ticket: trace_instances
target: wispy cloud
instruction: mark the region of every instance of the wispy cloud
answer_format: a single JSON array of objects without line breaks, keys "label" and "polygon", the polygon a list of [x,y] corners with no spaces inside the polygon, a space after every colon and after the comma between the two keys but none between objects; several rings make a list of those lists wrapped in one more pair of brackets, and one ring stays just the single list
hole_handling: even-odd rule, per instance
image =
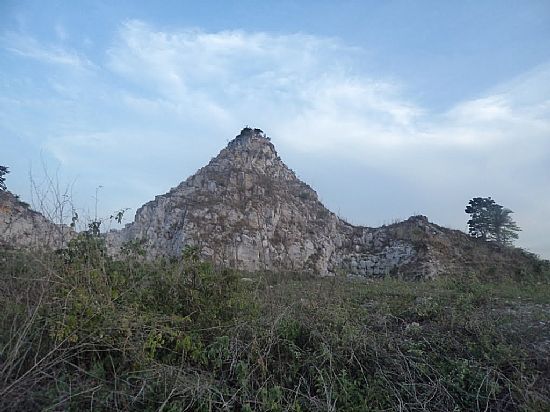
[{"label": "wispy cloud", "polygon": [[[550,185],[550,65],[541,66],[517,78],[454,104],[444,111],[435,112],[417,103],[398,82],[376,73],[364,73],[358,62],[367,55],[360,49],[348,47],[336,39],[300,34],[253,33],[242,31],[160,30],[140,21],[124,22],[106,52],[102,69],[92,81],[80,84],[76,124],[58,133],[49,133],[45,147],[67,166],[75,169],[84,164],[100,178],[115,174],[130,183],[147,166],[148,173],[142,174],[143,185],[129,183],[131,193],[115,192],[111,204],[135,207],[192,173],[224,144],[226,139],[246,124],[263,128],[283,151],[314,155],[337,162],[341,171],[353,164],[360,182],[371,171],[390,176],[396,183],[391,200],[401,205],[402,214],[412,213],[401,191],[417,190],[433,220],[459,227],[463,227],[462,203],[475,195],[491,195],[516,211],[524,229],[522,244],[550,256],[550,247],[546,234],[550,229],[545,213],[537,204],[550,204],[550,193],[540,189]],[[86,58],[55,45],[43,45],[28,37],[9,35],[1,43],[13,52],[42,62],[78,67],[91,66]],[[361,195],[354,193],[341,202],[364,202],[363,213],[385,213],[384,207],[376,207],[374,188],[360,188]],[[49,85],[53,90],[75,87],[58,78]],[[65,114],[53,108],[48,116],[49,122],[64,119]],[[296,165],[314,175],[318,165]],[[134,205],[125,203],[129,198],[136,199]],[[368,224],[368,218],[353,217]],[[325,192],[322,197],[330,199],[331,193]]]},{"label": "wispy cloud", "polygon": [[[68,50],[59,45],[45,44],[41,43],[33,37],[23,34],[12,32],[7,32],[0,39],[0,45],[5,49],[20,56],[40,61],[44,63],[67,66],[82,69],[90,68],[93,66],[90,60],[75,51]],[[67,34],[63,32],[63,39]],[[57,32],[62,29],[55,28]]]}]

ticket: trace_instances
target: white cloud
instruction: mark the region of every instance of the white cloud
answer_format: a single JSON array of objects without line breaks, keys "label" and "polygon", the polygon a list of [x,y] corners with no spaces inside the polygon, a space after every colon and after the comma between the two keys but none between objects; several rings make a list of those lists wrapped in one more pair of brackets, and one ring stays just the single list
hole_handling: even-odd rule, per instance
[{"label": "white cloud", "polygon": [[[249,123],[265,128],[283,146],[296,150],[355,161],[408,182],[443,194],[447,191],[461,191],[465,200],[479,192],[498,196],[538,216],[538,222],[546,219],[526,202],[514,198],[514,193],[535,192],[540,183],[548,180],[549,171],[541,168],[540,161],[550,153],[550,92],[540,92],[541,79],[548,79],[549,67],[542,67],[467,101],[458,102],[444,113],[434,113],[405,97],[399,86],[382,77],[367,76],[354,70],[353,60],[362,52],[348,48],[335,40],[302,35],[277,35],[237,31],[212,33],[198,31],[162,32],[133,20],[122,27],[117,43],[109,51],[110,67],[125,78],[137,83],[154,96],[154,105],[164,104],[177,109],[174,113],[199,112],[210,113],[227,127]],[[539,200],[550,204],[550,194]],[[457,219],[445,223],[462,226]],[[536,244],[534,238],[526,244]]]},{"label": "white cloud", "polygon": [[[32,37],[27,35],[11,32],[6,32],[0,39],[0,43],[4,49],[20,56],[37,60],[45,63],[66,66],[81,69],[89,69],[93,67],[92,63],[85,57],[73,51],[67,50],[59,45],[43,44]],[[60,30],[56,26],[56,31]]]},{"label": "white cloud", "polygon": [[[176,113],[208,114],[212,119],[229,125],[253,122],[277,134],[280,139],[299,148],[328,147],[345,143],[346,137],[351,139],[351,143],[374,144],[383,148],[401,143],[424,110],[402,98],[396,85],[383,79],[371,79],[353,72],[353,59],[360,51],[343,45],[336,40],[300,34],[278,35],[232,31],[213,33],[192,30],[169,33],[158,31],[141,22],[131,21],[124,24],[115,43],[108,51],[109,61],[108,66],[116,73],[142,91],[142,96],[126,96],[126,102],[135,108],[157,109],[163,107]],[[309,129],[297,140],[290,131],[302,128]]]},{"label": "white cloud", "polygon": [[[263,128],[283,151],[314,153],[320,158],[340,159],[341,169],[351,164],[391,176],[403,187],[415,187],[427,205],[436,195],[438,208],[431,209],[433,220],[463,228],[462,205],[455,204],[476,195],[491,195],[524,217],[523,244],[550,256],[550,242],[541,239],[541,226],[550,232],[550,224],[542,209],[533,205],[532,197],[542,204],[550,204],[550,194],[539,188],[550,185],[550,169],[545,161],[550,160],[550,85],[550,65],[543,66],[465,101],[458,102],[446,111],[436,113],[414,102],[397,83],[383,76],[361,72],[356,62],[364,57],[363,51],[348,47],[335,39],[299,34],[277,34],[228,31],[209,33],[198,30],[162,31],[139,21],[124,22],[106,53],[106,62],[93,81],[79,83],[80,127],[48,136],[46,147],[66,164],[108,168],[106,174],[123,170],[129,182],[132,168],[151,158],[158,158],[145,186],[153,191],[143,201],[162,191],[154,188],[175,185],[198,167],[245,124]],[[87,66],[86,59],[56,46],[43,46],[28,38],[11,38],[10,49],[18,54],[47,62],[75,66]],[[396,185],[393,200],[402,205],[402,213],[407,214],[407,199],[400,196],[400,187]],[[56,91],[73,88],[57,78],[51,86]],[[374,210],[373,202],[365,205],[365,214]],[[51,113],[54,119],[63,119],[63,113]],[[139,207],[123,203],[124,193],[119,193],[122,206]]]}]

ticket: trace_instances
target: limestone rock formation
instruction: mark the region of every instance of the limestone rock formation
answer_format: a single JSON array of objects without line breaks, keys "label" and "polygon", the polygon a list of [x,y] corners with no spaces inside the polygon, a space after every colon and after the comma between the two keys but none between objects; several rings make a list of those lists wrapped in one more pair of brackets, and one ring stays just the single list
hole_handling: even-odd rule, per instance
[{"label": "limestone rock formation", "polygon": [[25,247],[26,248],[45,248],[56,249],[64,246],[75,233],[68,226],[55,224],[41,214],[31,209],[29,205],[21,201],[14,195],[8,191],[0,191],[0,245],[13,248]]},{"label": "limestone rock formation", "polygon": [[[135,221],[120,231],[109,232],[106,237],[111,254],[117,254],[123,244],[129,241],[142,241],[149,258],[180,255],[185,245],[198,245],[204,257],[216,263],[250,271],[269,270],[309,271],[323,275],[340,274],[362,276],[381,276],[389,274],[413,278],[433,277],[440,273],[454,273],[475,270],[493,265],[497,271],[511,272],[533,261],[528,255],[516,249],[505,249],[472,239],[462,232],[449,230],[430,223],[425,217],[417,216],[400,223],[379,228],[358,227],[348,224],[323,206],[314,190],[296,177],[295,173],[282,162],[269,138],[259,129],[246,128],[206,166],[173,189],[141,207],[136,213]],[[478,255],[484,257],[479,266]]]}]

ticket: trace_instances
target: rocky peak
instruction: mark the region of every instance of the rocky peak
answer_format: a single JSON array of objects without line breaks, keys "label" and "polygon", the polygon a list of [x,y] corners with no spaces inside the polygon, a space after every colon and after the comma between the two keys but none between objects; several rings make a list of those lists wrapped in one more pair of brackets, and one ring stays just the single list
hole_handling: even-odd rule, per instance
[{"label": "rocky peak", "polygon": [[272,151],[276,155],[275,147],[271,144],[270,139],[262,130],[257,128],[253,129],[249,127],[244,127],[239,134],[228,144],[227,148],[232,149],[254,151],[263,151],[267,149],[267,151]]},{"label": "rocky peak", "polygon": [[237,181],[244,181],[246,186],[250,186],[254,180],[263,180],[261,186],[283,181],[302,184],[297,179],[295,173],[283,163],[270,139],[261,129],[245,127],[217,156],[183,184],[187,184],[199,181],[209,180],[228,188]]},{"label": "rocky peak", "polygon": [[268,173],[274,166],[286,168],[280,160],[274,146],[266,135],[262,130],[246,127],[233,139],[207,167],[229,170],[237,168],[244,170],[252,170],[262,173]]},{"label": "rocky peak", "polygon": [[107,238],[111,253],[116,254],[122,244],[128,241],[142,241],[150,258],[180,255],[185,245],[199,245],[204,258],[218,264],[248,270],[275,270],[310,271],[319,274],[343,274],[369,277],[391,275],[414,277],[431,277],[441,273],[464,273],[474,267],[472,263],[482,248],[485,257],[502,271],[510,272],[522,259],[518,254],[500,255],[463,233],[442,228],[429,222],[425,216],[415,216],[405,221],[380,228],[372,228],[350,225],[340,219],[320,202],[314,190],[301,180],[282,162],[270,140],[262,130],[246,127],[207,165],[169,192],[142,206],[136,213],[135,221],[119,232],[110,233]]}]

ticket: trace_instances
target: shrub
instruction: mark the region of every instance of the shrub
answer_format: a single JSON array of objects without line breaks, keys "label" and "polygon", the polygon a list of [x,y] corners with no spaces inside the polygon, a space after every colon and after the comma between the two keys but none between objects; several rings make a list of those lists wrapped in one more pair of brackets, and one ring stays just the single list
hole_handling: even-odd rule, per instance
[{"label": "shrub", "polygon": [[14,251],[1,251],[0,263],[0,410],[80,409],[107,410],[255,410],[272,411],[341,410],[346,411],[391,410],[401,408],[439,410],[543,410],[549,406],[549,360],[533,349],[537,338],[526,334],[526,320],[503,315],[502,301],[512,296],[535,300],[539,305],[550,303],[548,284],[511,283],[498,285],[484,283],[472,278],[412,283],[389,279],[366,283],[283,274],[245,275],[253,280],[243,281],[240,272],[214,267],[198,259],[196,251],[187,249],[180,258],[142,261],[131,251],[118,261],[107,257],[100,238],[83,236],[74,240],[66,251],[55,254],[30,254]]}]

